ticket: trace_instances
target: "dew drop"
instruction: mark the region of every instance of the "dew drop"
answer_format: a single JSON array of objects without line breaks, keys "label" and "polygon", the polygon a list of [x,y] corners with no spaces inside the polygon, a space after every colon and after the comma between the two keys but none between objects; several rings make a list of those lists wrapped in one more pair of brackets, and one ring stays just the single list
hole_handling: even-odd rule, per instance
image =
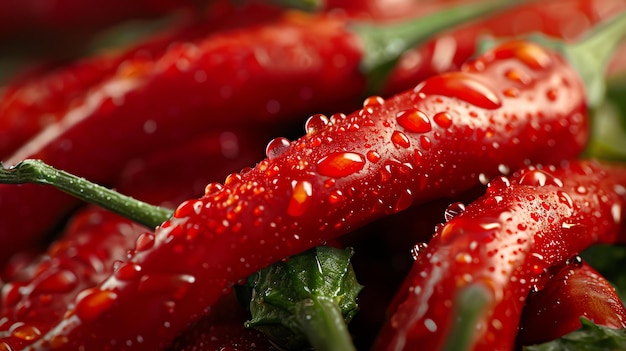
[{"label": "dew drop", "polygon": [[21,340],[27,341],[31,341],[39,339],[41,337],[42,333],[37,327],[32,325],[26,324],[22,324],[13,330],[12,336]]},{"label": "dew drop", "polygon": [[268,143],[266,147],[266,157],[271,160],[275,159],[283,154],[287,151],[291,144],[289,140],[283,137],[275,138]]},{"label": "dew drop", "polygon": [[444,212],[444,217],[445,221],[449,221],[450,220],[459,214],[465,211],[465,206],[463,203],[459,202],[455,202],[448,205]]},{"label": "dew drop", "polygon": [[502,103],[496,93],[485,85],[466,73],[462,72],[451,72],[429,78],[421,83],[414,89],[416,93],[421,93],[435,95],[441,95],[461,99],[476,106],[487,109],[495,109],[501,107]]},{"label": "dew drop", "polygon": [[523,185],[534,186],[545,186],[547,185],[552,186],[563,187],[563,181],[553,175],[542,170],[532,170],[526,173],[519,179],[519,184]]},{"label": "dew drop", "polygon": [[305,124],[305,132],[308,134],[313,134],[324,128],[325,126],[329,124],[329,118],[322,114],[316,114],[311,116],[307,119],[307,120]]},{"label": "dew drop", "polygon": [[397,113],[396,117],[397,123],[401,126],[406,130],[410,132],[421,133],[425,133],[431,131],[432,128],[431,123],[427,115],[421,111],[413,109],[409,110],[405,110]]},{"label": "dew drop", "polygon": [[451,127],[453,123],[453,119],[451,114],[447,112],[437,112],[433,117],[434,122],[439,126],[445,129]]},{"label": "dew drop", "polygon": [[342,202],[345,198],[341,190],[335,189],[334,190],[330,192],[328,199],[330,204],[336,205],[337,204]]},{"label": "dew drop", "polygon": [[320,175],[338,178],[348,176],[358,172],[365,166],[365,158],[360,154],[352,152],[334,152],[324,157],[317,162],[317,171]]},{"label": "dew drop", "polygon": [[155,242],[155,235],[151,233],[147,232],[143,233],[137,238],[135,246],[135,250],[138,252],[145,251],[150,249],[154,246]]},{"label": "dew drop", "polygon": [[399,131],[394,131],[391,136],[391,140],[394,145],[399,148],[406,148],[410,147],[410,141],[408,137],[403,133]]},{"label": "dew drop", "polygon": [[310,206],[312,198],[313,193],[313,189],[312,184],[308,181],[292,181],[292,194],[288,205],[287,212],[290,216],[297,217],[303,215],[307,210]]},{"label": "dew drop", "polygon": [[75,309],[76,314],[81,321],[86,323],[96,319],[112,306],[117,298],[117,294],[111,291],[101,290],[97,288],[91,288],[84,290],[78,294]]},{"label": "dew drop", "polygon": [[406,189],[398,198],[395,203],[392,210],[394,213],[402,211],[410,207],[413,201],[413,197],[412,192],[410,189]]},{"label": "dew drop", "polygon": [[413,260],[417,260],[420,254],[424,252],[427,249],[428,245],[428,244],[424,242],[420,242],[411,248],[411,255],[413,259]]},{"label": "dew drop", "polygon": [[120,280],[131,280],[138,276],[139,272],[141,272],[141,266],[130,262],[126,262],[119,266],[115,273],[116,278]]},{"label": "dew drop", "polygon": [[381,158],[381,155],[377,152],[373,150],[371,150],[367,152],[366,156],[369,161],[373,163],[374,163],[378,162]]},{"label": "dew drop", "polygon": [[511,41],[498,47],[494,53],[496,58],[504,59],[511,58],[516,58],[530,68],[535,70],[544,69],[551,65],[552,60],[549,54],[539,45],[526,41]]},{"label": "dew drop", "polygon": [[363,107],[365,108],[370,107],[374,107],[378,106],[383,105],[385,101],[382,97],[378,96],[371,96],[365,99],[364,98]]},{"label": "dew drop", "polygon": [[77,287],[78,283],[78,279],[74,273],[70,271],[66,270],[61,270],[54,273],[39,281],[37,285],[34,289],[35,292],[40,293],[67,293],[73,290]]},{"label": "dew drop", "polygon": [[435,333],[437,330],[437,326],[435,322],[431,319],[426,319],[424,322],[424,324],[428,331]]}]

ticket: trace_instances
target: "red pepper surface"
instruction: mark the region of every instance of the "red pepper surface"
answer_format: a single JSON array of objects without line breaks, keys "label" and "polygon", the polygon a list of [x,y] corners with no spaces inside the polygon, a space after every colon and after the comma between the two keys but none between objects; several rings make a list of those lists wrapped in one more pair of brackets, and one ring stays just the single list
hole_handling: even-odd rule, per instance
[{"label": "red pepper surface", "polygon": [[[211,306],[237,282],[265,266],[346,233],[377,218],[406,209],[410,205],[461,192],[477,185],[483,177],[489,178],[509,169],[518,169],[528,162],[549,163],[576,157],[585,145],[587,130],[585,94],[577,73],[558,55],[528,42],[509,42],[485,53],[459,71],[428,79],[414,89],[385,100],[374,97],[366,99],[363,108],[349,115],[313,116],[306,123],[307,135],[292,143],[281,137],[271,141],[267,147],[267,158],[252,169],[228,176],[223,185],[210,184],[202,198],[181,203],[173,217],[158,228],[154,236],[146,236],[139,239],[133,256],[97,288],[77,300],[71,313],[49,333],[36,342],[36,346],[64,349],[91,348],[109,345],[122,348],[155,350],[161,348],[190,323],[211,310]],[[510,79],[519,75],[528,79]],[[507,94],[513,88],[518,94]],[[128,314],[132,310],[145,312]]]},{"label": "red pepper surface", "polygon": [[[341,110],[346,101],[352,101],[361,95],[366,88],[366,80],[360,69],[363,51],[355,35],[347,32],[345,16],[315,19],[287,15],[284,20],[262,28],[258,27],[209,37],[205,40],[171,46],[165,55],[151,61],[139,60],[136,69],[123,70],[100,84],[66,111],[64,121],[42,132],[5,161],[8,166],[26,158],[39,158],[50,164],[103,184],[110,184],[110,177],[119,170],[120,158],[143,154],[155,148],[165,148],[205,128],[213,128],[219,123],[252,124],[250,117],[254,115],[258,124],[283,123],[294,116],[319,111],[319,107]],[[0,213],[0,257],[3,249],[14,251],[41,235],[77,203],[63,194],[25,184],[19,188],[0,186],[0,206],[8,209]],[[406,14],[422,14],[420,5]],[[47,206],[36,200],[44,196],[48,201]],[[7,238],[8,234],[20,231],[20,235]],[[371,15],[382,21],[383,16]],[[146,111],[150,112],[150,119],[146,119]],[[86,135],[100,135],[97,139]],[[290,33],[301,37],[285,36]]]},{"label": "red pepper surface", "polygon": [[234,292],[220,299],[214,307],[211,313],[189,327],[166,348],[167,351],[213,351],[217,350],[224,351],[279,351],[271,343],[265,334],[253,328],[247,328],[243,325],[250,317],[248,312],[243,310]]},{"label": "red pepper surface", "polygon": [[493,37],[497,38],[512,37],[531,34],[537,32],[568,41],[575,41],[596,25],[606,20],[615,14],[626,10],[626,0],[552,0],[548,2],[538,1],[527,1],[493,16],[486,17],[484,20],[472,22],[458,28],[453,28],[438,35],[428,42],[403,54],[384,86],[382,94],[389,95],[413,87],[416,83],[435,74],[455,70],[474,54],[481,39]]},{"label": "red pepper surface", "polygon": [[85,2],[78,0],[65,0],[61,1],[49,0],[5,0],[0,3],[0,41],[33,38],[75,39],[77,35],[92,34],[105,27],[129,20],[154,18],[182,10],[197,11],[201,1],[189,0],[180,1],[176,0],[143,0],[131,2],[121,1],[97,1]]},{"label": "red pepper surface", "polygon": [[[276,119],[284,121],[287,116],[306,114],[321,105],[330,106],[360,95],[365,80],[359,69],[364,52],[357,34],[349,30],[349,21],[343,16],[320,15],[311,16],[290,12],[270,24],[217,33],[202,40],[171,45],[165,53],[152,61],[138,60],[137,69],[119,71],[71,106],[65,113],[61,121],[45,129],[4,161],[7,166],[26,158],[38,158],[57,167],[105,185],[110,184],[124,161],[181,143],[201,133],[226,124],[233,125],[264,126]],[[0,187],[0,227],[0,257],[5,257],[40,236],[77,202],[63,194],[36,186],[25,185],[20,187]],[[47,198],[47,206],[35,200],[42,197]],[[338,82],[353,82],[344,86]]]},{"label": "red pepper surface", "polygon": [[624,219],[626,204],[626,167],[605,165],[590,161],[579,161],[557,168],[538,169],[530,167],[509,178],[498,177],[491,181],[484,196],[467,206],[465,210],[439,227],[427,248],[421,251],[409,275],[390,310],[390,316],[377,341],[375,350],[413,350],[420,346],[434,351],[444,349],[445,344],[456,337],[450,333],[457,316],[455,312],[457,298],[470,289],[480,289],[486,302],[476,321],[469,322],[473,335],[466,350],[511,350],[514,346],[522,309],[527,296],[534,289],[541,290],[550,276],[549,270],[575,256],[592,244],[624,242]]},{"label": "red pepper surface", "polygon": [[[73,216],[68,226],[43,256],[34,259],[30,265],[23,267],[20,274],[13,274],[2,290],[0,317],[0,350],[14,350],[26,347],[60,321],[77,293],[85,289],[92,288],[113,272],[114,263],[125,260],[138,237],[146,232],[146,228],[112,213],[95,207],[88,207]],[[254,135],[247,135],[242,132],[236,134],[231,132],[213,133],[178,147],[129,164],[116,184],[119,190],[147,202],[160,205],[178,204],[186,198],[202,195],[207,179],[221,179],[234,169],[241,169],[259,158],[257,153],[266,139],[258,129]],[[248,145],[252,140],[257,140],[258,144]],[[172,159],[176,164],[175,173],[172,165]]]},{"label": "red pepper surface", "polygon": [[178,43],[193,42],[208,36],[212,33],[235,28],[254,25],[276,19],[284,10],[277,7],[254,3],[240,6],[234,6],[228,2],[213,0],[201,22],[189,17],[182,17],[168,28],[141,42],[130,47],[110,49],[98,55],[80,59],[65,65],[51,67],[47,70],[16,79],[5,86],[0,99],[0,158],[4,159],[35,135],[49,126],[59,122],[73,109],[86,103],[90,96],[105,88],[107,80],[120,80],[124,77],[132,76],[144,70],[167,51],[169,46]]},{"label": "red pepper surface", "polygon": [[572,264],[568,264],[546,283],[543,289],[535,293],[530,294],[523,310],[518,337],[518,345],[529,345],[549,342],[581,328],[580,318],[584,317],[590,320],[595,324],[614,329],[626,329],[626,310],[614,288],[602,275],[589,265],[581,261],[576,261]]}]

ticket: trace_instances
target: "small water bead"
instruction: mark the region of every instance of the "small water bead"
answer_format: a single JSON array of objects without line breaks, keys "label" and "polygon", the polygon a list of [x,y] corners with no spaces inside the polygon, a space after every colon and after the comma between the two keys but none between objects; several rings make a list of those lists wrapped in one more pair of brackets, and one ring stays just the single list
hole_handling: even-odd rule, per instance
[{"label": "small water bead", "polygon": [[391,140],[394,145],[395,146],[399,148],[407,148],[411,146],[410,141],[408,137],[403,133],[399,131],[394,131],[391,136]]},{"label": "small water bead", "polygon": [[552,59],[545,49],[534,43],[526,41],[511,41],[500,46],[494,53],[496,58],[500,59],[515,58],[519,60],[531,69],[538,70],[544,69],[548,67],[552,64]]},{"label": "small water bead", "polygon": [[444,218],[446,222],[450,220],[459,214],[465,211],[465,206],[463,203],[459,202],[454,202],[447,206],[447,207],[444,212]]},{"label": "small water bead", "polygon": [[411,190],[410,189],[406,189],[405,191],[401,193],[399,197],[397,199],[392,209],[392,212],[395,213],[400,212],[410,207],[413,201],[413,195]]},{"label": "small water bead", "polygon": [[433,116],[433,120],[436,124],[442,128],[446,129],[452,126],[453,122],[453,118],[451,114],[447,112],[438,112]]},{"label": "small water bead", "polygon": [[332,177],[336,178],[349,176],[362,170],[365,164],[365,157],[359,153],[349,152],[343,152],[341,151],[332,153],[324,157],[317,162],[317,171],[320,175]]},{"label": "small water bead", "polygon": [[143,268],[137,264],[129,262],[122,262],[115,270],[114,274],[116,278],[120,280],[127,281],[131,280],[137,277]]},{"label": "small water bead", "polygon": [[315,114],[311,116],[310,116],[305,123],[305,132],[308,134],[313,134],[317,132],[322,129],[330,123],[330,121],[327,116],[326,116],[322,114]]},{"label": "small water bead", "polygon": [[212,182],[208,184],[207,184],[205,188],[205,196],[211,196],[216,194],[224,188],[224,186],[220,183],[216,182]]},{"label": "small water bead", "polygon": [[266,147],[266,156],[270,161],[280,156],[286,152],[289,148],[291,144],[289,140],[283,137],[275,138],[268,143]]},{"label": "small water bead", "polygon": [[75,289],[78,285],[78,279],[74,273],[70,271],[66,270],[61,270],[49,275],[43,279],[39,281],[32,291],[35,293],[66,293],[71,291]]},{"label": "small water bead", "polygon": [[374,163],[378,162],[381,158],[381,155],[377,152],[373,150],[371,150],[367,152],[366,156],[369,161],[373,163]]},{"label": "small water bead", "polygon": [[432,145],[432,143],[431,139],[424,135],[421,135],[419,139],[420,141],[420,145],[423,150],[427,150],[431,149]]},{"label": "small water bead", "polygon": [[419,110],[413,109],[401,111],[396,114],[396,120],[401,127],[410,132],[420,133],[424,133],[428,132],[432,130],[431,122],[427,115],[423,112]]},{"label": "small water bead", "polygon": [[117,298],[117,294],[111,291],[103,290],[96,288],[90,288],[84,290],[77,295],[77,300],[74,311],[76,315],[83,322],[87,323],[96,319],[113,305]]},{"label": "small water bead", "polygon": [[413,259],[413,260],[417,260],[420,254],[424,252],[428,247],[428,244],[424,242],[420,242],[411,248],[411,255]]},{"label": "small water bead", "polygon": [[42,335],[42,333],[36,326],[27,324],[22,324],[14,329],[12,332],[12,336],[19,339],[26,341],[31,341],[39,339]]},{"label": "small water bead", "polygon": [[378,96],[371,96],[365,99],[364,98],[363,106],[364,108],[371,107],[375,107],[383,105],[385,102],[385,101],[382,97]]},{"label": "small water bead", "polygon": [[525,72],[518,70],[514,69],[510,69],[504,72],[504,74],[506,78],[514,82],[524,85],[530,84],[532,80],[530,76]]},{"label": "small water bead", "polygon": [[155,242],[155,236],[153,233],[145,232],[147,233],[142,233],[136,240],[135,246],[135,250],[138,252],[145,251],[150,249],[154,246]]},{"label": "small water bead", "polygon": [[519,181],[519,185],[536,186],[550,186],[563,187],[563,181],[558,178],[552,174],[542,170],[531,170],[522,175]]},{"label": "small water bead", "polygon": [[292,194],[288,205],[287,212],[290,216],[297,217],[303,215],[307,210],[310,207],[313,193],[313,188],[312,184],[308,181],[292,181]]},{"label": "small water bead", "polygon": [[328,197],[329,203],[334,205],[340,203],[344,201],[345,197],[342,191],[338,189],[335,189],[331,191]]},{"label": "small water bead", "polygon": [[491,89],[468,73],[460,72],[451,72],[429,78],[418,85],[413,91],[433,95],[441,95],[454,98],[458,98],[476,106],[487,109],[496,109],[501,107],[502,103],[497,94]]}]

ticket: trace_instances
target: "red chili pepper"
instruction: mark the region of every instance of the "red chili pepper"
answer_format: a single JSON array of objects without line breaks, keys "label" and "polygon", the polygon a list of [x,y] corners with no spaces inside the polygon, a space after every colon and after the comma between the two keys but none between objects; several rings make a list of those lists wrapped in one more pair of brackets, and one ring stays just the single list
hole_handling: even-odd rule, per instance
[{"label": "red chili pepper", "polygon": [[[585,145],[587,131],[585,94],[579,76],[559,55],[530,42],[509,42],[489,51],[467,65],[460,71],[428,79],[414,89],[386,100],[374,97],[365,99],[364,108],[349,115],[313,116],[306,124],[307,135],[294,142],[279,137],[267,146],[267,158],[250,170],[228,176],[224,185],[210,184],[204,197],[181,204],[172,219],[164,223],[153,236],[142,237],[138,242],[134,256],[99,287],[81,295],[66,319],[36,343],[37,347],[52,346],[67,349],[101,347],[108,344],[153,350],[164,346],[189,323],[196,319],[237,282],[262,267],[343,234],[377,218],[406,209],[410,205],[461,192],[508,169],[518,169],[528,162],[550,163],[575,157]],[[131,309],[151,312],[128,315]],[[19,167],[3,173],[19,172]],[[506,94],[512,88],[518,94]],[[526,79],[509,79],[513,75]]]},{"label": "red chili pepper", "polygon": [[[513,350],[522,308],[528,294],[534,289],[541,289],[550,276],[550,268],[563,264],[592,244],[625,241],[619,234],[623,231],[626,206],[626,168],[601,164],[590,161],[580,161],[558,168],[528,168],[509,178],[499,177],[491,181],[485,195],[468,206],[464,211],[440,226],[426,249],[421,251],[403,288],[399,292],[391,309],[389,318],[378,339],[375,350],[411,350],[421,347],[431,350],[454,349],[477,350]],[[460,318],[456,309],[462,307],[460,300],[467,298],[467,294],[474,295],[475,320]],[[467,331],[467,339],[462,339],[460,331]],[[464,323],[465,329],[454,323]]]},{"label": "red chili pepper", "polygon": [[513,37],[536,32],[571,42],[577,40],[592,28],[615,14],[626,10],[626,0],[553,0],[548,2],[536,1],[523,2],[494,16],[490,16],[480,21],[476,21],[441,33],[426,43],[403,54],[387,81],[382,93],[388,95],[413,87],[416,83],[432,75],[456,69],[475,53],[480,39],[492,36],[496,38]]},{"label": "red chili pepper", "polygon": [[154,18],[178,11],[187,10],[195,11],[199,8],[200,2],[193,0],[178,1],[174,0],[157,1],[151,0],[136,1],[129,3],[122,1],[100,1],[87,3],[82,1],[71,0],[59,1],[7,0],[0,3],[0,41],[31,38],[75,38],[87,34],[92,34],[108,26],[132,19],[145,19]]},{"label": "red chili pepper", "polygon": [[[272,24],[217,34],[203,41],[173,45],[159,59],[149,62],[141,61],[140,69],[132,72],[119,72],[69,110],[63,121],[44,130],[5,161],[10,166],[26,158],[42,159],[58,167],[103,184],[109,184],[127,159],[137,157],[178,144],[195,135],[224,124],[257,126],[271,123],[276,115],[285,116],[300,115],[320,106],[339,102],[350,96],[358,96],[362,90],[364,78],[359,68],[364,58],[377,58],[384,62],[388,60],[387,54],[370,48],[364,51],[363,42],[367,36],[396,35],[398,27],[379,28],[364,35],[365,25],[357,35],[347,19],[322,15],[309,17],[291,14]],[[0,258],[32,242],[74,205],[75,201],[57,192],[30,185],[19,187],[0,186],[0,206],[4,209],[0,214]],[[409,24],[414,30],[405,31],[407,45],[426,38],[450,24],[493,10],[493,3],[482,6],[451,10],[433,15],[439,21],[429,22],[423,19]],[[345,81],[357,84],[345,86],[337,83]],[[47,206],[35,199],[47,198]],[[372,41],[385,48],[387,43]]]},{"label": "red chili pepper", "polygon": [[542,343],[554,340],[581,328],[580,318],[584,317],[594,322],[594,324],[616,329],[626,329],[626,310],[614,288],[599,272],[581,260],[574,260],[573,264],[568,264],[546,283],[545,287],[540,291],[530,294],[523,309],[517,341],[519,345],[529,345]]},{"label": "red chili pepper", "polygon": [[[22,267],[20,274],[13,274],[2,289],[0,321],[0,350],[14,350],[26,347],[60,321],[66,312],[69,304],[81,290],[92,288],[113,272],[114,262],[125,260],[138,237],[146,232],[146,228],[107,211],[93,207],[82,210],[72,218],[68,226],[43,256],[32,258],[32,264]],[[184,199],[202,194],[203,190],[198,184],[206,184],[207,179],[220,179],[234,169],[240,169],[258,159],[256,154],[265,139],[258,129],[254,135],[228,132],[215,132],[172,150],[168,150],[128,166],[128,170],[117,184],[117,188],[136,198],[156,204],[176,204]],[[171,160],[176,160],[176,172],[172,172]]]},{"label": "red chili pepper", "polygon": [[239,7],[223,1],[213,1],[207,12],[206,18],[199,22],[190,18],[182,18],[167,29],[140,43],[128,48],[116,48],[99,55],[85,58],[60,66],[54,66],[45,71],[10,82],[3,90],[0,101],[0,158],[6,158],[38,132],[64,119],[69,112],[81,105],[93,95],[105,87],[108,80],[134,76],[149,68],[151,64],[167,51],[169,46],[177,43],[194,42],[219,31],[254,25],[277,19],[284,10],[280,8],[259,4],[249,4]]}]

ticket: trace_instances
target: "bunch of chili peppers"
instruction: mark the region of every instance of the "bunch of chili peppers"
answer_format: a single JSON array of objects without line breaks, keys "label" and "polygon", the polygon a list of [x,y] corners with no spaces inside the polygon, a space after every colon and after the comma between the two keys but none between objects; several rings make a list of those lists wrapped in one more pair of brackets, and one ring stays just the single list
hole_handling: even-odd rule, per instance
[{"label": "bunch of chili peppers", "polygon": [[[232,1],[158,2],[113,12],[88,9],[77,2],[43,1],[40,12],[13,4],[5,26],[25,37],[66,15],[78,20],[66,24],[82,30],[81,47],[93,40],[97,31],[126,19],[168,18],[147,37],[97,53],[84,53],[8,75],[0,92],[0,285],[0,350],[277,350],[282,342],[249,327],[250,316],[234,295],[255,273],[322,245],[351,248],[353,270],[359,281],[359,311],[346,320],[354,350],[545,350],[569,346],[626,349],[626,312],[619,293],[586,251],[601,244],[610,250],[626,243],[626,161],[620,113],[610,108],[611,85],[620,86],[626,43],[626,0],[481,1],[457,0]],[[313,281],[325,281],[322,265],[302,271]],[[268,305],[292,306],[274,299],[269,288],[262,292]],[[53,35],[66,40],[74,38],[61,30]]]}]

